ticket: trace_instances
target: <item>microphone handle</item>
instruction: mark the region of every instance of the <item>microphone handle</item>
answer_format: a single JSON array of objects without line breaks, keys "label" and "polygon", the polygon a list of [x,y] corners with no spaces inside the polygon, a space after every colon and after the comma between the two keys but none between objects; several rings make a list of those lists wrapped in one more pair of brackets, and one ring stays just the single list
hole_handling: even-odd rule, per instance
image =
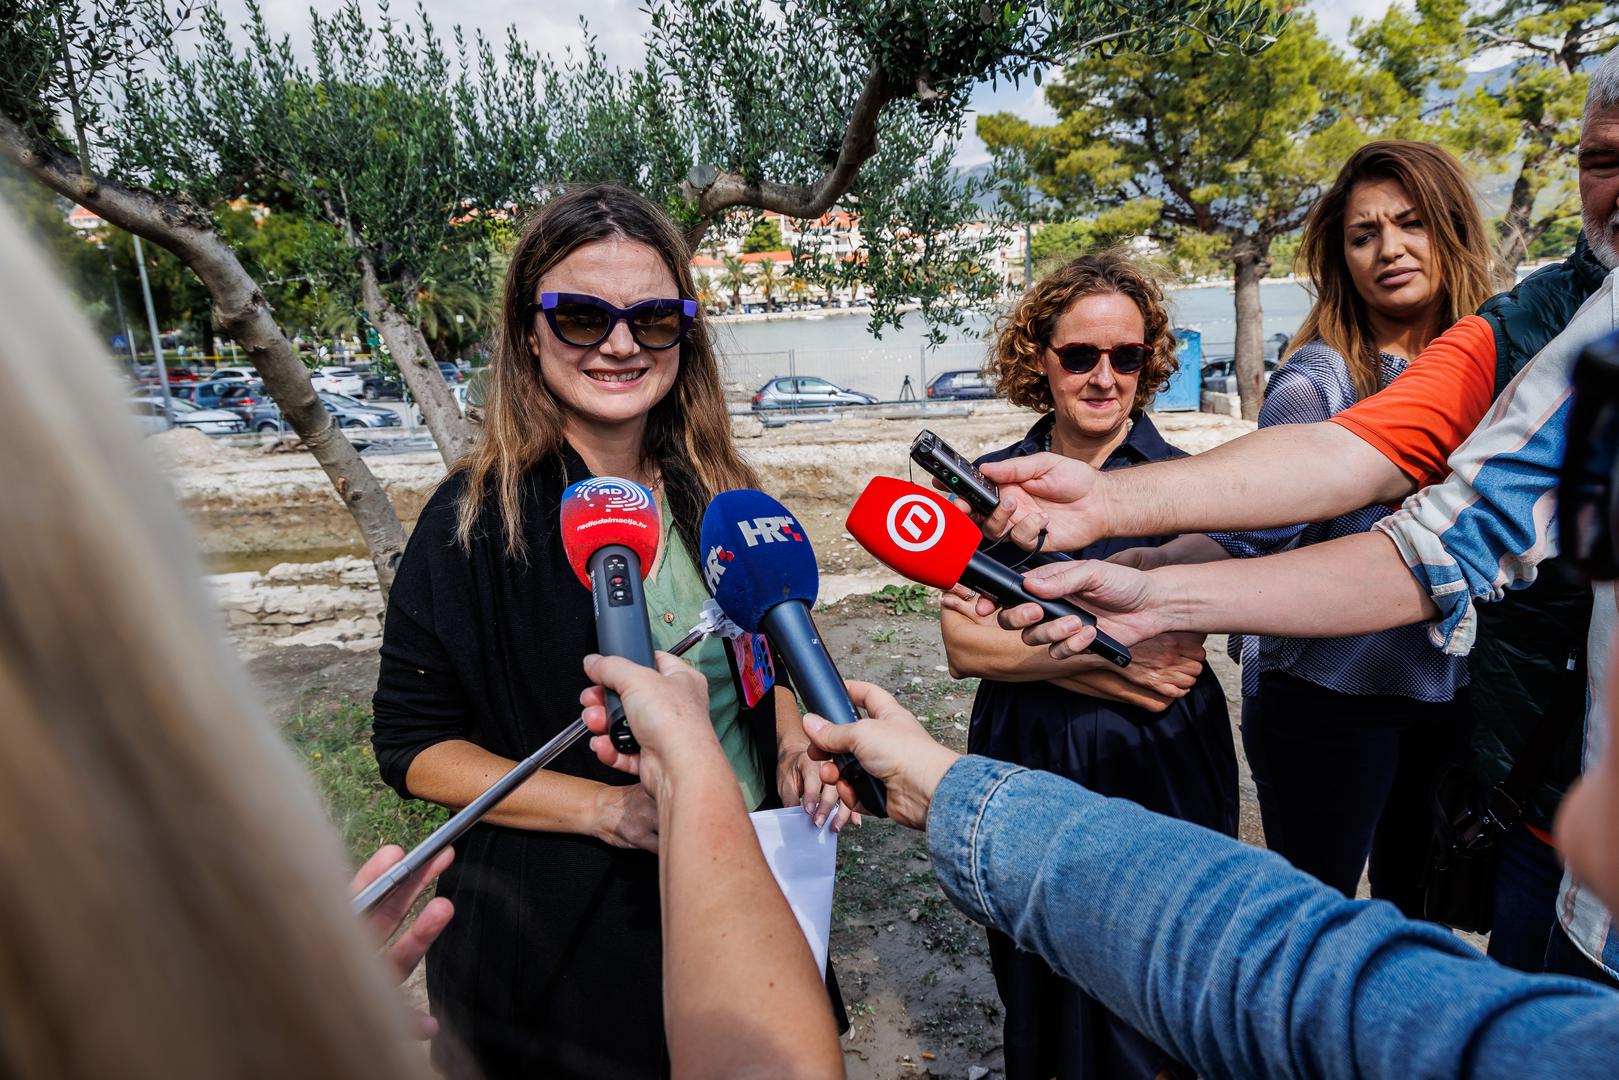
[{"label": "microphone handle", "polygon": [[[642,582],[643,573],[638,554],[626,545],[605,545],[592,554],[587,565],[592,584],[592,594],[598,643],[601,654],[622,657],[648,667],[657,667]],[[632,734],[618,696],[609,690],[604,701],[610,719],[609,734],[615,747],[623,753],[638,753],[639,747]]]},{"label": "microphone handle", "polygon": [[[760,626],[786,670],[791,684],[809,711],[837,724],[855,723],[859,718],[842,679],[825,648],[807,605],[802,600],[787,600],[769,609],[760,620]],[[886,787],[881,780],[867,773],[853,755],[843,754],[835,758],[842,776],[849,782],[862,806],[876,816],[886,817]]]},{"label": "microphone handle", "polygon": [[[1041,599],[1028,592],[1019,573],[980,553],[974,552],[959,580],[970,588],[983,593],[1008,606],[1031,602],[1039,605],[1047,617],[1044,622],[1071,615],[1079,617],[1086,625],[1096,627],[1097,621],[1093,614],[1062,599]],[[1131,660],[1130,651],[1097,627],[1095,641],[1086,649],[1121,667],[1127,666]]]}]

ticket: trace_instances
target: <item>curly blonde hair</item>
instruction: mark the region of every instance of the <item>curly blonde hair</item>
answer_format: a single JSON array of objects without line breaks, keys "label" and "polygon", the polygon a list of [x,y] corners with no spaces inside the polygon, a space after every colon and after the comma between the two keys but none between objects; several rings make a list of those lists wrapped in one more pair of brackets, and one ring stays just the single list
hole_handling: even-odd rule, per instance
[{"label": "curly blonde hair", "polygon": [[1154,279],[1118,252],[1104,252],[1075,258],[1033,285],[997,323],[995,344],[985,367],[985,374],[994,380],[998,395],[1013,404],[1044,413],[1054,409],[1054,400],[1046,372],[1045,356],[1056,321],[1079,299],[1093,294],[1114,293],[1134,301],[1143,316],[1145,342],[1153,353],[1141,371],[1132,411],[1143,409],[1179,369],[1175,341],[1161,288]]}]

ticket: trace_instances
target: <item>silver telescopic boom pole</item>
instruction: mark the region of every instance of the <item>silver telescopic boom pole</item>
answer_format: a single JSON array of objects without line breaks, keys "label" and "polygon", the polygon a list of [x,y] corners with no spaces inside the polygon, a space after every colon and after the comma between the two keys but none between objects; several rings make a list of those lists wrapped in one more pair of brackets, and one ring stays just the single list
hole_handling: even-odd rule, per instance
[{"label": "silver telescopic boom pole", "polygon": [[[575,720],[570,725],[517,765],[427,837],[398,862],[354,897],[351,909],[358,915],[368,915],[402,883],[425,867],[446,847],[452,844],[531,776],[559,756],[588,732],[582,720]],[[670,649],[671,655],[680,656],[706,637],[706,633],[694,631]]]}]

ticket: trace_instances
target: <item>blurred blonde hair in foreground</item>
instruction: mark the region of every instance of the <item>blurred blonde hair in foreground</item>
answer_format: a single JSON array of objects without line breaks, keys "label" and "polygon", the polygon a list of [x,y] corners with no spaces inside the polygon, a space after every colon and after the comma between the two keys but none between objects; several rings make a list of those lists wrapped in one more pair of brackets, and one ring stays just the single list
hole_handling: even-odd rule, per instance
[{"label": "blurred blonde hair in foreground", "polygon": [[0,1077],[40,1080],[274,1077],[283,1080],[425,1076],[424,1056],[410,1043],[401,1002],[348,908],[340,847],[293,755],[255,705],[240,666],[216,629],[189,534],[122,406],[110,363],[37,248],[0,206],[0,704]]}]

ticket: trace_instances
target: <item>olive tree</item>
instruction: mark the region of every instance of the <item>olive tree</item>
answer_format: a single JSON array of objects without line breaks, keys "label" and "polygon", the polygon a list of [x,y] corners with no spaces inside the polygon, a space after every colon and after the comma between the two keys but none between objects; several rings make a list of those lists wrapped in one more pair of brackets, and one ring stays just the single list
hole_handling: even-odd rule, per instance
[{"label": "olive tree", "polygon": [[379,482],[318,400],[296,349],[279,328],[261,290],[221,234],[209,210],[218,186],[200,183],[197,194],[142,183],[146,177],[109,170],[117,88],[138,82],[137,59],[173,34],[188,12],[166,10],[160,0],[106,0],[100,3],[25,3],[0,22],[0,50],[8,59],[0,68],[0,154],[33,180],[91,210],[115,227],[140,236],[176,255],[205,286],[211,298],[214,325],[241,345],[289,423],[327,474],[361,534],[386,593],[404,546],[403,529]]}]

